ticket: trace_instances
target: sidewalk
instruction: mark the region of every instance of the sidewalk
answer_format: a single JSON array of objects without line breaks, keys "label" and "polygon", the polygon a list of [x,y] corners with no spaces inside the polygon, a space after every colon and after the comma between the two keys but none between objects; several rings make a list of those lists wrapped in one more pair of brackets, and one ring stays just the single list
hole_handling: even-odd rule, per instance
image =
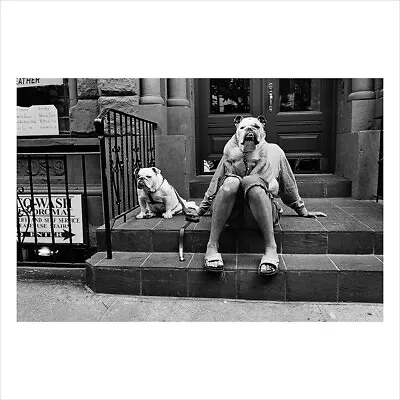
[{"label": "sidewalk", "polygon": [[295,321],[326,322],[335,321],[358,322],[371,321],[378,322],[383,321],[383,305],[367,303],[318,303],[282,302],[189,298],[133,296],[96,294],[79,282],[71,281],[59,281],[17,280],[17,318],[18,322],[49,321],[71,322],[86,321],[114,322],[121,321],[159,321],[176,322],[237,321],[267,321],[276,322]]}]

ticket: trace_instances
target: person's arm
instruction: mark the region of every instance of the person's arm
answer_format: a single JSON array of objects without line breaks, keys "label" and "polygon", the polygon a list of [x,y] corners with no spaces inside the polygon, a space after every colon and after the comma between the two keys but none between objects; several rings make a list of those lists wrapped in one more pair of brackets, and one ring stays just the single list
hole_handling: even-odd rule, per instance
[{"label": "person's arm", "polygon": [[298,215],[302,217],[309,217],[314,218],[320,216],[325,216],[327,215],[319,211],[313,212],[308,211],[304,203],[299,194],[297,184],[292,170],[284,152],[282,151],[280,159],[280,171],[278,180],[279,182],[279,194],[282,200],[286,205],[295,210]]}]

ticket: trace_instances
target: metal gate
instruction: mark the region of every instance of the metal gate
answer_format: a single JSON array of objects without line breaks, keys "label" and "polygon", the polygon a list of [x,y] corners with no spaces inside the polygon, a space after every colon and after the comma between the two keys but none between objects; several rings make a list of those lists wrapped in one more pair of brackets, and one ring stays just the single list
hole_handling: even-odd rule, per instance
[{"label": "metal gate", "polygon": [[[92,252],[89,234],[88,213],[87,157],[99,157],[100,152],[75,152],[61,153],[53,152],[27,153],[17,152],[18,179],[17,190],[17,265],[23,265],[82,266]],[[70,163],[79,163],[81,168],[73,168],[81,171],[81,177],[74,175],[72,185],[69,170]]]}]

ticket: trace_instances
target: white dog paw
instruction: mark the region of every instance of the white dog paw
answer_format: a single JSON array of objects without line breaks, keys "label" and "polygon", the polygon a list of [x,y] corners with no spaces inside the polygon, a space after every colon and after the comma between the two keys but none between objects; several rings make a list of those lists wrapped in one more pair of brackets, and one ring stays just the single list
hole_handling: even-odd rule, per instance
[{"label": "white dog paw", "polygon": [[172,218],[172,214],[170,211],[168,212],[163,213],[163,217],[168,219],[171,218]]},{"label": "white dog paw", "polygon": [[141,212],[135,217],[138,219],[143,219],[145,215],[145,213]]}]

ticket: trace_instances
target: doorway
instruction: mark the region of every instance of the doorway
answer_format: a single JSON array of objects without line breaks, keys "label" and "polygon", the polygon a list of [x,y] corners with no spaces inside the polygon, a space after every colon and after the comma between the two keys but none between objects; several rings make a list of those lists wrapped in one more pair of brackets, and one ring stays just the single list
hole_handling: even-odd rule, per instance
[{"label": "doorway", "polygon": [[266,140],[279,145],[285,152],[294,172],[301,173],[325,173],[332,172],[334,167],[333,118],[334,79],[239,79],[228,78],[224,79],[196,79],[196,132],[197,154],[197,174],[212,174],[222,155],[224,145],[235,132],[233,120],[236,115],[249,116],[264,115],[267,120],[266,131]]}]

